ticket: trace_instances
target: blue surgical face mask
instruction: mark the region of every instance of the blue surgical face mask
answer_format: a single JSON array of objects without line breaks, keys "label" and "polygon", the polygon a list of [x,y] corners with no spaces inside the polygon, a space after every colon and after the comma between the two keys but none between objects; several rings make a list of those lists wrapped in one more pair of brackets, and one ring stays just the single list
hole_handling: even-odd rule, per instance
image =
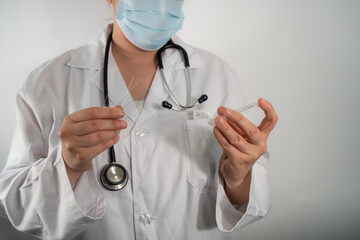
[{"label": "blue surgical face mask", "polygon": [[182,8],[184,0],[120,0],[118,6],[116,19],[121,29],[130,42],[131,42],[136,46],[144,50],[150,51],[159,49],[169,41],[169,40],[177,31],[181,29],[184,18]]}]

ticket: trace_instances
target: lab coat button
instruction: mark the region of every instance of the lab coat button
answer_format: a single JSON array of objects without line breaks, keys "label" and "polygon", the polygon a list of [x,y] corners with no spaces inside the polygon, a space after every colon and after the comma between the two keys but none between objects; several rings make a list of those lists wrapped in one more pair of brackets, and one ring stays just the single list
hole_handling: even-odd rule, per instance
[{"label": "lab coat button", "polygon": [[139,221],[143,226],[147,226],[150,225],[153,219],[152,215],[148,213],[145,213],[140,216]]},{"label": "lab coat button", "polygon": [[136,128],[135,133],[135,135],[141,138],[145,136],[148,132],[146,129],[142,128]]}]

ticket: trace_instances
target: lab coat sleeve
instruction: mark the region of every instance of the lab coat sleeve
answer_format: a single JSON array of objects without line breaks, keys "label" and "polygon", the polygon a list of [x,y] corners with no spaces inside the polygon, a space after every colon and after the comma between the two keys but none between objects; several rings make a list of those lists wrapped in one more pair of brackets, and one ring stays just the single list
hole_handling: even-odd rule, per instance
[{"label": "lab coat sleeve", "polygon": [[[219,230],[223,232],[229,232],[243,227],[267,215],[271,207],[270,198],[270,194],[268,176],[266,166],[267,161],[268,163],[268,154],[266,153],[258,159],[251,169],[251,182],[248,202],[239,206],[235,206],[231,203],[226,194],[224,188],[224,180],[218,170],[215,179],[215,185],[217,186],[216,209],[216,221]],[[233,79],[234,85],[232,89],[228,89],[228,92],[233,93],[228,95],[229,99],[229,107],[234,109],[249,103],[246,100],[245,92],[241,82],[233,70],[228,66],[225,67],[229,79]],[[231,104],[235,102],[235,106]],[[218,165],[216,169],[220,169]]]},{"label": "lab coat sleeve", "polygon": [[85,208],[79,205],[69,182],[62,157],[60,144],[47,151],[48,145],[44,127],[39,123],[38,118],[27,102],[24,94],[21,90],[17,98],[17,124],[7,163],[5,168],[0,176],[0,214],[9,219],[12,225],[18,230],[45,239],[71,239],[82,231],[92,223],[103,216],[105,209],[105,199],[100,195],[88,190],[88,196],[94,203],[92,208]]},{"label": "lab coat sleeve", "polygon": [[[270,203],[270,195],[269,191],[267,171],[263,165],[259,163],[254,163],[251,174],[251,182],[248,202],[239,206],[235,206],[231,203],[226,194],[224,188],[224,180],[218,171],[217,182],[218,188],[217,188],[216,211],[216,219],[219,230],[225,232],[230,232],[236,229],[241,228],[265,216],[269,211],[271,206]],[[262,161],[264,156],[257,161]]]}]

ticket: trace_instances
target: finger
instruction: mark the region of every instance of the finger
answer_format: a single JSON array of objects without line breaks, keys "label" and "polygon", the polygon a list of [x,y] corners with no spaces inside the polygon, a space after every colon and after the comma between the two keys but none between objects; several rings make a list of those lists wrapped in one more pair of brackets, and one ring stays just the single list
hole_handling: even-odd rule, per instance
[{"label": "finger", "polygon": [[213,131],[214,135],[220,145],[227,156],[231,159],[239,159],[239,155],[241,158],[246,157],[246,154],[245,154],[241,152],[230,143],[227,139],[216,126],[215,128],[214,126]]},{"label": "finger", "polygon": [[96,119],[118,119],[123,117],[124,116],[124,112],[118,106],[113,108],[103,107],[93,107],[81,110],[71,114],[67,117],[73,122],[79,122]]},{"label": "finger", "polygon": [[74,135],[80,136],[99,131],[104,131],[119,130],[124,129],[128,126],[127,125],[126,121],[122,120],[118,120],[98,119],[94,119],[96,120],[92,120],[80,122],[72,124],[69,128],[69,132],[70,132]]},{"label": "finger", "polygon": [[108,149],[119,141],[120,137],[121,136],[117,136],[113,138],[99,144],[95,146],[87,147],[86,147],[79,149],[79,152],[86,155],[88,158],[92,159],[99,155],[101,153]]},{"label": "finger", "polygon": [[231,121],[227,121],[230,126],[240,135],[245,138],[246,136],[246,135],[243,130],[240,129],[236,124]]},{"label": "finger", "polygon": [[217,129],[221,132],[228,142],[241,152],[248,153],[249,151],[249,143],[240,135],[220,116],[216,117],[215,122]]},{"label": "finger", "polygon": [[258,101],[259,106],[265,113],[265,117],[262,121],[258,128],[259,128],[259,130],[269,135],[269,134],[275,126],[277,122],[278,118],[272,105],[267,101],[261,98]]},{"label": "finger", "polygon": [[74,137],[76,138],[72,140],[76,142],[76,143],[77,147],[81,148],[86,147],[90,147],[95,146],[114,138],[120,134],[120,130],[116,130],[118,131],[100,131],[92,133],[78,137]]},{"label": "finger", "polygon": [[260,131],[257,127],[256,125],[255,125],[244,116],[241,114],[229,108],[226,108],[222,107],[218,109],[220,114],[224,114],[227,119],[232,122],[237,126],[245,133],[246,137],[251,143],[258,144],[263,138]]}]

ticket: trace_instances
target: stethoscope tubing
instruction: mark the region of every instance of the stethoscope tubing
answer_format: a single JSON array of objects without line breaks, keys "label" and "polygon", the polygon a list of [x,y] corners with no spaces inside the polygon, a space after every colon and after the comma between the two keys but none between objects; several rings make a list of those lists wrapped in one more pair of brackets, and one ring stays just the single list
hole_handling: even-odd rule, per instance
[{"label": "stethoscope tubing", "polygon": [[[100,180],[103,186],[107,189],[113,191],[117,191],[125,187],[128,181],[129,177],[128,178],[128,173],[125,167],[118,163],[116,163],[116,157],[115,153],[114,146],[109,147],[109,157],[110,161],[102,170],[100,174]],[[106,107],[110,107],[109,103],[108,90],[108,62],[110,49],[110,45],[112,40],[112,31],[108,37],[105,50],[104,63],[103,79],[104,91],[104,103]],[[108,177],[108,173],[111,169],[113,167],[118,169],[123,172],[123,176],[121,180],[117,182],[112,182],[112,180]]]},{"label": "stethoscope tubing", "polygon": [[[104,67],[103,75],[104,93],[104,102],[106,107],[109,107],[108,87],[108,80],[107,82],[108,76],[108,62],[110,49],[110,45],[112,40],[112,32],[111,32],[107,40],[106,49],[105,48]],[[112,145],[109,149],[110,159],[111,163],[115,163],[116,162],[116,158],[114,148]]]},{"label": "stethoscope tubing", "polygon": [[[188,109],[192,108],[198,105],[200,103],[198,102],[193,103],[195,104],[190,105],[190,94],[187,95],[187,104],[189,104],[185,106],[180,103],[176,98],[170,88],[167,82],[166,80],[165,82],[165,78],[164,74],[163,69],[160,69],[160,73],[163,80],[163,82],[170,95],[170,96],[177,106],[178,106],[185,110]],[[187,78],[187,88],[190,92],[191,91],[190,82],[189,78]],[[186,67],[186,72],[188,72],[188,70]]]},{"label": "stethoscope tubing", "polygon": [[[191,104],[191,77],[189,69],[190,68],[190,64],[187,52],[184,48],[177,44],[176,44],[170,39],[163,47],[158,50],[157,54],[157,58],[161,76],[163,82],[170,95],[171,98],[177,106],[178,107],[175,107],[171,104],[169,102],[165,101],[162,102],[162,106],[165,108],[172,109],[178,111],[184,111],[188,109],[190,109],[207,100],[208,98],[206,94],[203,94],[195,103]],[[162,60],[162,55],[165,50],[170,48],[174,48],[179,50],[182,54],[184,62],[185,68],[185,76],[186,80],[187,96],[186,105],[182,105],[177,99],[170,88],[166,80],[164,72],[164,68]]]},{"label": "stethoscope tubing", "polygon": [[[191,98],[191,81],[190,74],[189,70],[190,66],[188,55],[184,48],[178,45],[173,43],[171,38],[168,43],[159,50],[158,49],[157,55],[160,72],[162,80],[172,99],[178,107],[175,107],[166,101],[163,101],[161,105],[165,108],[172,109],[178,111],[183,111],[194,107],[203,102],[207,100],[207,95],[203,94],[194,104],[190,104]],[[169,48],[176,48],[182,52],[185,68],[185,72],[187,88],[187,96],[186,105],[182,105],[177,99],[171,90],[167,82],[165,77],[163,64],[161,56],[164,51]],[[125,187],[128,181],[129,177],[128,173],[124,166],[116,162],[116,158],[115,153],[114,146],[109,147],[109,157],[110,161],[102,170],[100,174],[100,180],[103,186],[107,189],[112,191],[116,191],[121,189]],[[109,103],[108,84],[108,62],[110,51],[110,46],[112,39],[112,31],[108,37],[105,50],[104,63],[103,79],[104,93],[104,103],[106,107],[110,107]],[[120,176],[116,174],[120,171],[121,175],[121,180],[111,180],[116,179]],[[113,174],[109,178],[109,174]],[[115,171],[110,171],[115,169]]]}]

